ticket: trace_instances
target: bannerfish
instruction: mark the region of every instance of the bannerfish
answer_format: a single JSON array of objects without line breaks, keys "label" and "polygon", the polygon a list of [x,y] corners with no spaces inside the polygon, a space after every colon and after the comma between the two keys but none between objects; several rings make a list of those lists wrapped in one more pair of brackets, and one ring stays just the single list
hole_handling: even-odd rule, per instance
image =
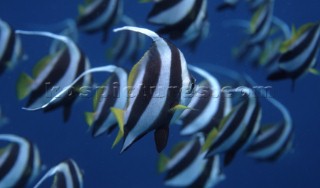
[{"label": "bannerfish", "polygon": [[127,74],[125,70],[119,67],[114,70],[114,71],[105,83],[99,87],[94,97],[93,102],[93,106],[94,112],[85,112],[86,120],[87,124],[92,128],[92,135],[95,137],[105,132],[110,133],[113,129],[117,127],[117,121],[111,111],[112,107],[121,109],[125,108],[126,103],[128,96],[127,90],[123,90],[127,87]]},{"label": "bannerfish", "polygon": [[184,44],[189,45],[191,49],[195,49],[199,41],[203,39],[208,35],[209,31],[209,26],[207,10],[207,0],[190,0],[186,1],[182,0],[164,0],[154,4],[153,8],[149,14],[147,20],[150,23],[162,26],[156,33],[163,34],[168,34],[171,39],[181,39]]},{"label": "bannerfish", "polygon": [[285,41],[280,45],[280,49],[281,55],[278,61],[278,65],[277,69],[270,73],[268,77],[269,80],[273,80],[290,79],[294,82],[298,78],[305,74],[305,73],[310,72],[316,74],[320,73],[314,68],[316,64],[320,43],[320,23],[310,23],[304,25],[300,27],[297,31],[293,30],[291,38]]},{"label": "bannerfish", "polygon": [[236,154],[239,150],[246,149],[253,141],[257,134],[260,127],[261,115],[262,111],[258,99],[255,95],[252,89],[244,86],[235,89],[235,92],[239,93],[239,91],[242,95],[240,103],[234,107],[230,113],[221,121],[218,128],[213,128],[207,137],[204,147],[208,149],[207,156],[208,157],[224,153],[224,164],[227,165],[232,161]]},{"label": "bannerfish", "polygon": [[119,21],[122,15],[123,11],[122,4],[122,0],[93,0],[87,2],[83,5],[79,5],[79,16],[77,20],[77,25],[80,31],[83,31],[89,34],[99,32],[103,32],[103,37],[102,41],[106,41],[108,37],[107,38],[109,30],[113,25]]},{"label": "bannerfish", "polygon": [[[144,36],[134,32],[127,31],[123,31],[123,32],[117,34],[114,38],[112,45],[107,51],[107,55],[108,59],[110,59],[115,62],[116,65],[119,65],[123,63],[128,62],[134,63],[138,60],[139,54],[139,53],[144,45],[145,39],[144,41]],[[130,26],[136,26],[136,23],[130,18],[126,16],[123,16],[121,20],[125,25]]]},{"label": "bannerfish", "polygon": [[218,11],[223,11],[227,9],[235,9],[235,8],[239,2],[239,0],[223,0],[223,2],[218,5],[216,9]]},{"label": "bannerfish", "polygon": [[218,155],[209,158],[205,158],[205,152],[201,152],[201,148],[204,142],[204,138],[202,134],[196,134],[190,141],[186,142],[181,142],[177,144],[173,147],[169,156],[167,156],[164,154],[160,154],[160,157],[158,165],[158,170],[166,174],[164,180],[166,186],[183,187],[198,188],[202,187],[205,188],[209,188],[213,187],[226,178],[225,177],[221,170],[220,156]]},{"label": "bannerfish", "polygon": [[0,75],[8,69],[14,67],[14,66],[18,61],[22,59],[22,54],[23,56],[21,41],[19,36],[15,34],[14,30],[9,24],[4,21],[0,19]]},{"label": "bannerfish", "polygon": [[26,187],[31,185],[31,184],[39,174],[41,170],[41,164],[39,151],[36,145],[35,145],[28,140],[19,136],[8,134],[0,134],[0,142],[10,142],[5,147],[0,150],[0,187],[6,188],[8,187],[15,188]]},{"label": "bannerfish", "polygon": [[169,125],[175,122],[189,103],[193,94],[195,83],[194,78],[189,74],[186,61],[181,51],[171,43],[158,36],[155,32],[142,28],[126,26],[115,30],[115,32],[122,31],[129,31],[142,33],[152,38],[153,42],[152,46],[144,55],[137,64],[135,64],[130,73],[128,81],[129,95],[128,101],[125,110],[113,108],[112,110],[117,118],[120,129],[114,145],[118,143],[123,136],[124,140],[121,152],[129,148],[132,144],[140,139],[148,133],[154,130],[154,135],[157,151],[160,152],[165,148],[169,135]]},{"label": "bannerfish", "polygon": [[53,103],[43,108],[41,106],[51,100],[55,93],[71,84],[75,78],[90,67],[89,61],[85,55],[74,42],[67,37],[50,33],[49,32],[23,31],[18,30],[17,33],[27,35],[36,35],[48,37],[62,41],[66,44],[66,47],[60,50],[53,55],[52,54],[43,58],[34,66],[33,70],[32,77],[24,73],[20,77],[17,83],[17,93],[18,99],[23,99],[28,96],[29,96],[26,106],[24,109],[31,110],[43,109],[45,112],[53,110],[59,107],[63,107],[64,111],[63,112],[64,121],[68,121],[71,111],[71,107],[78,96],[82,86],[88,86],[91,81],[91,76],[88,75],[76,83],[73,88],[70,88],[68,93],[66,93]]},{"label": "bannerfish", "polygon": [[[191,100],[190,104],[188,106],[192,109],[186,109],[181,115],[180,120],[182,125],[180,133],[183,135],[192,135],[198,132],[202,132],[206,136],[213,128],[218,126],[223,117],[227,115],[231,110],[231,99],[228,97],[226,97],[224,92],[221,92],[221,87],[217,79],[212,75],[208,72],[203,69],[194,66],[188,65],[189,69],[202,76],[205,80],[199,84],[196,88],[196,93]],[[197,110],[191,110],[195,108]]]},{"label": "bannerfish", "polygon": [[54,176],[54,180],[51,187],[54,188],[82,188],[83,186],[83,174],[76,162],[72,159],[67,159],[50,169],[40,180],[34,187],[34,188],[38,188],[43,182],[51,176]]},{"label": "bannerfish", "polygon": [[294,136],[294,130],[292,120],[290,113],[286,107],[277,100],[271,96],[266,99],[273,105],[282,113],[283,119],[282,121],[270,124],[262,125],[260,128],[258,133],[256,137],[249,147],[246,150],[247,155],[259,161],[272,162],[279,159],[280,157],[289,152],[292,148]]}]

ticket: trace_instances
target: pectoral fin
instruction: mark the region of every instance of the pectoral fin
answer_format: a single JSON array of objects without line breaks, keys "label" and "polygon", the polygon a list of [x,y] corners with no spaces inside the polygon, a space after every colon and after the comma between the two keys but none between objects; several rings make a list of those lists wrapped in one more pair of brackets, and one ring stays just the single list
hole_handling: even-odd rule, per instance
[{"label": "pectoral fin", "polygon": [[203,145],[201,151],[204,152],[208,149],[209,149],[209,148],[212,144],[213,140],[215,139],[218,134],[218,132],[217,128],[213,128],[209,133],[206,139],[204,144]]},{"label": "pectoral fin", "polygon": [[170,111],[183,110],[189,109],[190,110],[196,110],[194,109],[184,105],[178,104],[176,105],[170,109]]},{"label": "pectoral fin", "polygon": [[169,127],[167,126],[159,128],[154,132],[154,137],[156,145],[157,150],[159,153],[166,147],[169,135]]}]

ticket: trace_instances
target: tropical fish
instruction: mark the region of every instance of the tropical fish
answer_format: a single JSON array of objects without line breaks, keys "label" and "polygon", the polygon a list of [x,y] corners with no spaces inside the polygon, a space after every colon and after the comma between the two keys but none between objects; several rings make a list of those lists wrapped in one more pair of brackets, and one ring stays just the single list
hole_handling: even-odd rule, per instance
[{"label": "tropical fish", "polygon": [[2,112],[2,109],[0,105],[0,128],[9,122],[9,119],[5,116],[4,115]]},{"label": "tropical fish", "polygon": [[209,134],[207,138],[205,143],[204,148],[208,148],[207,157],[213,156],[217,154],[225,153],[224,164],[227,165],[232,161],[235,155],[239,150],[247,148],[251,143],[256,136],[260,127],[261,113],[261,108],[259,102],[252,89],[244,86],[235,89],[235,92],[239,93],[239,92],[243,95],[239,104],[233,108],[231,112],[221,121],[218,128],[213,128]]},{"label": "tropical fish", "polygon": [[[120,33],[114,38],[112,46],[107,51],[107,57],[112,60],[118,65],[127,61],[136,62],[138,58],[139,53],[143,46],[144,42],[144,36],[140,35],[137,33],[132,32],[128,31],[124,31]],[[136,25],[134,21],[130,18],[126,16],[123,16],[121,20],[126,25],[130,26],[134,26]]]},{"label": "tropical fish", "polygon": [[0,179],[0,187],[4,187],[16,188],[25,187],[31,184],[39,174],[41,170],[41,166],[40,155],[37,147],[27,139],[15,135],[7,134],[0,134],[0,141],[9,142],[9,144],[0,150],[0,172],[1,170]]},{"label": "tropical fish", "polygon": [[226,9],[235,9],[236,6],[239,2],[239,0],[224,0],[223,2],[218,5],[216,9],[218,10],[216,11],[222,11]]},{"label": "tropical fish", "polygon": [[14,30],[9,24],[4,21],[0,19],[0,75],[8,68],[13,67],[22,57],[22,49],[21,44],[20,37],[15,34]]},{"label": "tropical fish", "polygon": [[109,78],[97,91],[93,101],[93,106],[94,112],[88,112],[84,115],[86,115],[86,120],[88,124],[92,129],[93,136],[95,137],[105,132],[110,133],[117,125],[117,121],[114,116],[111,112],[111,107],[113,107],[121,109],[125,108],[126,103],[128,96],[127,91],[123,92],[127,85],[127,75],[126,71],[121,68],[117,68],[114,72]]},{"label": "tropical fish", "polygon": [[160,25],[164,26],[158,30],[157,33],[162,34],[168,34],[171,39],[182,39],[182,42],[188,45],[193,49],[195,48],[198,42],[202,39],[206,37],[209,31],[209,25],[207,11],[207,0],[191,0],[187,1],[177,0],[164,0],[155,4],[148,16],[148,22],[153,24]]},{"label": "tropical fish", "polygon": [[99,32],[103,32],[103,41],[106,41],[107,39],[108,34],[109,30],[112,26],[113,25],[118,22],[122,15],[122,0],[93,0],[91,1],[87,1],[84,5],[80,5],[79,8],[79,16],[77,20],[77,23],[79,30],[83,31],[89,34]]},{"label": "tropical fish", "polygon": [[50,169],[40,180],[34,187],[34,188],[38,188],[45,180],[51,176],[54,176],[54,180],[51,187],[54,188],[82,188],[83,186],[83,174],[80,169],[76,162],[72,159],[67,159]]},{"label": "tropical fish", "polygon": [[221,172],[220,159],[219,155],[214,156],[209,158],[204,158],[205,152],[201,152],[201,147],[204,142],[204,138],[202,134],[197,134],[190,141],[186,142],[182,142],[175,145],[172,149],[169,157],[161,153],[158,166],[160,172],[164,172],[166,173],[164,181],[166,186],[168,186],[198,188],[202,187],[207,188],[213,187],[220,182],[225,179],[225,175]]},{"label": "tropical fish", "polygon": [[186,61],[181,51],[171,43],[163,39],[153,32],[147,29],[127,26],[115,30],[115,32],[127,30],[144,34],[152,38],[154,42],[151,47],[131,70],[128,81],[129,95],[128,102],[124,110],[113,108],[113,112],[117,118],[120,129],[114,145],[118,143],[123,136],[124,138],[123,146],[121,152],[125,151],[135,142],[151,131],[155,130],[154,135],[156,146],[158,152],[162,151],[166,146],[169,135],[169,125],[173,123],[181,114],[184,109],[186,109],[192,97],[195,81],[188,71]]},{"label": "tropical fish", "polygon": [[265,41],[269,34],[271,29],[273,18],[273,16],[274,0],[267,0],[266,2],[259,6],[259,7],[254,13],[251,20],[250,25],[250,30],[249,45],[252,45],[261,43]]},{"label": "tropical fish", "polygon": [[181,135],[192,135],[198,132],[203,132],[206,136],[212,128],[217,127],[224,116],[228,114],[231,110],[231,99],[225,96],[225,92],[221,92],[221,86],[216,78],[206,71],[200,68],[194,66],[188,65],[189,69],[193,70],[193,71],[202,76],[205,80],[199,84],[197,88],[194,96],[188,106],[192,109],[187,109],[182,113],[180,119],[182,124],[181,131]]},{"label": "tropical fish", "polygon": [[283,119],[282,121],[276,123],[264,125],[260,127],[259,131],[256,137],[249,147],[248,147],[246,151],[247,155],[259,161],[265,161],[269,162],[277,160],[279,158],[292,149],[293,137],[294,137],[292,121],[291,115],[286,107],[274,98],[270,96],[266,99],[272,104],[282,113]]},{"label": "tropical fish", "polygon": [[[19,34],[44,36],[56,39],[64,42],[67,47],[60,50],[53,55],[46,56],[34,66],[32,77],[24,73],[19,78],[17,86],[17,95],[20,100],[28,96],[29,96],[25,109],[32,110],[38,109],[41,106],[49,101],[54,95],[54,93],[67,86],[78,76],[83,72],[89,68],[89,61],[84,54],[74,42],[67,37],[46,32],[39,32],[17,31]],[[68,94],[66,93],[53,103],[43,109],[45,112],[53,110],[59,107],[64,107],[63,116],[66,122],[69,118],[72,104],[76,99],[83,85],[88,86],[92,77],[88,74],[84,79],[80,80],[74,87],[70,89]]]},{"label": "tropical fish", "polygon": [[306,24],[300,27],[296,32],[294,29],[291,38],[285,41],[280,45],[280,49],[281,55],[278,61],[278,65],[277,69],[272,72],[268,77],[269,80],[292,79],[293,82],[298,78],[309,71],[312,72],[319,72],[314,70],[314,67],[316,64],[320,43],[320,23],[309,23],[311,24]]}]

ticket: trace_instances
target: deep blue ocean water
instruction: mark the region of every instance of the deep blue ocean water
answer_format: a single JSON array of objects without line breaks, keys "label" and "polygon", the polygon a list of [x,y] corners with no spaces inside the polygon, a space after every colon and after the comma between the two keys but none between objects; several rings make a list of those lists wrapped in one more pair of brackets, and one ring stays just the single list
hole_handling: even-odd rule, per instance
[{"label": "deep blue ocean water", "polygon": [[[42,37],[23,36],[24,50],[28,56],[28,60],[21,62],[15,69],[5,73],[0,79],[0,101],[3,111],[10,119],[10,123],[1,129],[1,133],[11,133],[26,137],[36,143],[39,148],[44,165],[50,167],[67,158],[74,158],[84,172],[84,185],[91,188],[114,187],[135,187],[163,187],[163,175],[159,174],[156,169],[157,157],[152,134],[146,136],[123,154],[119,154],[119,146],[111,151],[111,147],[115,134],[103,136],[93,139],[84,120],[83,112],[91,110],[91,99],[84,99],[77,101],[73,108],[69,123],[63,124],[62,113],[60,109],[50,113],[32,112],[21,110],[26,101],[19,101],[16,96],[16,82],[21,72],[29,72],[37,60],[46,54],[51,41]],[[320,187],[319,174],[320,165],[319,136],[320,129],[319,124],[320,89],[319,76],[309,74],[298,80],[294,92],[291,91],[291,84],[289,80],[277,82],[268,82],[264,71],[237,63],[231,55],[231,48],[238,44],[241,34],[239,29],[233,27],[227,28],[223,26],[225,21],[237,18],[249,19],[250,16],[244,4],[237,7],[236,11],[215,12],[215,6],[221,1],[215,0],[209,0],[209,17],[211,29],[208,38],[201,42],[195,53],[177,44],[186,57],[187,62],[204,67],[208,67],[212,64],[228,67],[240,72],[247,72],[259,84],[272,87],[271,94],[285,105],[290,111],[293,118],[295,132],[294,151],[275,163],[259,163],[241,154],[224,171],[227,179],[217,186],[219,187],[232,188],[236,187],[257,188],[281,188],[285,187],[298,188],[315,188]],[[50,1],[31,0],[27,1],[10,0],[0,2],[0,18],[8,22],[16,29],[55,31],[50,24],[57,23],[67,18],[77,18],[77,6],[83,1],[64,1],[60,0]],[[275,15],[287,22],[299,26],[305,23],[319,20],[320,16],[319,12],[320,2],[316,0],[288,0],[284,1],[276,0],[275,5]],[[105,59],[105,50],[111,42],[104,44],[100,42],[101,34],[91,35],[80,34],[79,44],[88,56],[93,67],[110,63]],[[140,4],[135,0],[124,0],[125,14],[135,19],[140,27],[155,28],[146,23],[145,19],[151,7],[151,4]],[[280,117],[271,106],[264,106],[264,120],[272,120]],[[172,125],[168,148],[182,138],[178,134],[178,128]],[[99,77],[104,80],[103,74]],[[149,46],[145,46],[146,51]]]}]

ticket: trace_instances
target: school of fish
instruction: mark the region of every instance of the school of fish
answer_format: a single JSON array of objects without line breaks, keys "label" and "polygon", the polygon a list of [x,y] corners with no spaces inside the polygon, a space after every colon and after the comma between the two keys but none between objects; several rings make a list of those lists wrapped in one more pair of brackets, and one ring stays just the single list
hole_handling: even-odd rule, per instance
[{"label": "school of fish", "polygon": [[[208,17],[208,10],[212,2],[207,0],[141,0],[136,3],[149,3],[154,4],[146,19],[147,23],[159,28],[155,31],[142,27],[123,12],[124,0],[87,0],[79,6],[79,14],[77,19],[68,21],[61,33],[57,34],[51,32],[16,29],[4,20],[0,19],[0,74],[10,74],[10,70],[24,60],[24,49],[29,47],[24,43],[24,37],[31,37],[40,41],[44,38],[51,38],[53,42],[47,54],[34,65],[31,73],[23,72],[17,80],[16,91],[18,99],[26,101],[23,110],[49,112],[58,108],[63,108],[63,119],[66,123],[72,116],[72,106],[79,96],[86,94],[86,87],[97,87],[93,79],[96,72],[103,72],[106,76],[105,82],[98,87],[92,101],[92,109],[86,109],[84,116],[92,134],[92,138],[117,131],[112,147],[120,146],[121,154],[130,149],[148,134],[154,133],[155,150],[159,153],[158,170],[164,174],[164,185],[174,187],[211,188],[216,186],[226,179],[224,168],[229,166],[239,153],[261,162],[274,162],[291,151],[294,140],[294,129],[289,110],[280,102],[270,95],[266,97],[256,97],[264,94],[262,90],[254,90],[258,85],[250,76],[219,66],[207,68],[189,63],[180,49],[174,44],[178,40],[196,55],[195,50],[208,35],[210,31],[210,21]],[[307,23],[296,29],[294,26],[290,29],[287,24],[274,15],[275,0],[244,0],[252,17],[250,21],[238,20],[232,23],[247,31],[240,45],[233,50],[234,59],[266,70],[268,74],[267,79],[273,81],[288,79],[294,81],[307,73],[320,74],[315,68],[320,46],[320,21]],[[38,187],[50,177],[54,177],[51,187],[82,188],[84,177],[83,169],[70,157],[48,169],[44,169],[37,145],[27,138],[7,133],[0,135],[0,141],[3,145],[0,151],[0,187]],[[112,47],[106,50],[106,57],[110,63],[104,66],[95,66],[89,59],[78,43],[78,31],[90,35],[101,33],[103,42],[112,42]],[[167,145],[170,133],[170,127],[174,124],[178,125],[184,140],[176,144],[167,155],[164,150]],[[262,99],[283,117],[276,122],[263,122],[262,117],[266,112],[261,104]],[[221,0],[215,10],[224,11],[237,8],[241,0]],[[4,111],[0,106],[0,127],[11,123]],[[145,41],[150,41],[151,45],[145,50]],[[48,90],[53,91],[48,98]],[[228,83],[234,86],[227,89]],[[63,88],[58,90],[55,86]],[[142,50],[144,54],[140,56]]]}]

